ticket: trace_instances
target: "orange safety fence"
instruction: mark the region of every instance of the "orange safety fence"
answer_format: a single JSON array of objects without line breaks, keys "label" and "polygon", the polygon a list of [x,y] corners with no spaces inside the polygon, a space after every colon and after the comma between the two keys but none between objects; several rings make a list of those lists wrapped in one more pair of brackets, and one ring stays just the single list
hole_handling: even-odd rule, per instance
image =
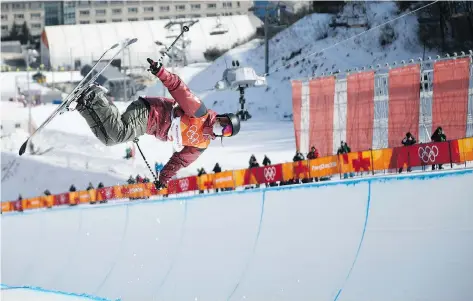
[{"label": "orange safety fence", "polygon": [[444,142],[432,143],[422,143],[409,146],[364,151],[321,157],[316,159],[285,163],[248,169],[226,171],[215,174],[208,174],[170,180],[167,188],[157,191],[153,183],[143,183],[115,186],[81,191],[61,193],[55,195],[43,196],[8,202],[2,202],[1,211],[6,212],[43,208],[48,208],[65,205],[92,204],[114,199],[142,199],[157,195],[165,196],[169,194],[177,194],[185,192],[195,192],[202,190],[235,188],[248,185],[267,184],[302,179],[326,177],[358,173],[373,173],[379,171],[397,172],[401,167],[428,166],[435,164],[460,164],[473,160],[473,137]]}]

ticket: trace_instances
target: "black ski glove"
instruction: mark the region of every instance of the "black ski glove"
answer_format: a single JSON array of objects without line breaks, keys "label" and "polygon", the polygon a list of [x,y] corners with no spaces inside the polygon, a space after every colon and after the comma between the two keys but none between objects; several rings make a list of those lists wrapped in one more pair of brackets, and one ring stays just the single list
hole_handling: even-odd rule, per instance
[{"label": "black ski glove", "polygon": [[166,187],[164,184],[163,184],[158,180],[159,181],[155,181],[153,182],[155,186],[158,191]]},{"label": "black ski glove", "polygon": [[160,69],[161,69],[162,65],[162,63],[160,63],[156,62],[149,58],[147,58],[147,60],[150,65],[150,67],[146,70],[149,71],[154,75],[156,76]]}]

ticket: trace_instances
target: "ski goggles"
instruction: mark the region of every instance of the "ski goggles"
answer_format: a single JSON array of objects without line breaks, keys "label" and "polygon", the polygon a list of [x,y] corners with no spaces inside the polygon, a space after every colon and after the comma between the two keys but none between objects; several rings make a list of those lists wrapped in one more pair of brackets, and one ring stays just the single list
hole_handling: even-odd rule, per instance
[{"label": "ski goggles", "polygon": [[222,136],[224,137],[228,137],[232,136],[233,130],[232,126],[229,122],[227,125],[223,126],[222,132]]},{"label": "ski goggles", "polygon": [[229,119],[225,117],[218,117],[218,122],[222,130],[222,137],[228,137],[232,136],[233,132],[233,129],[232,124],[231,124]]}]

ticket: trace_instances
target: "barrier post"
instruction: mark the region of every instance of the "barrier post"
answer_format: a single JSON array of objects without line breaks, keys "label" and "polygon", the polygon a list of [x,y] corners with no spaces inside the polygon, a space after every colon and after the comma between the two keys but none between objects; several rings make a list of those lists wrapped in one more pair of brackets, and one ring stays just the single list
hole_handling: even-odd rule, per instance
[{"label": "barrier post", "polygon": [[449,157],[451,168],[452,170],[453,168],[452,156],[451,147],[451,141],[449,140],[447,141],[448,143]]},{"label": "barrier post", "polygon": [[374,176],[374,164],[373,151],[371,147],[370,149],[371,165],[372,176],[373,174]]}]

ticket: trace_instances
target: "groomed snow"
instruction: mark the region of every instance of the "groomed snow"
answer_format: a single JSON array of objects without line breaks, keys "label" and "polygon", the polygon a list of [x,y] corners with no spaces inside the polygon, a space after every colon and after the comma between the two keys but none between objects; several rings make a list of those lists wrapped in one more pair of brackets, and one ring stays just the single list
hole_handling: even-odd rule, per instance
[{"label": "groomed snow", "polygon": [[[351,180],[340,182],[327,182],[186,197],[118,203],[110,203],[106,206],[80,206],[2,215],[2,281],[9,285],[28,285],[77,294],[85,293],[111,300],[133,301],[164,300],[327,300],[356,301],[360,300],[411,301],[421,300],[438,301],[472,301],[471,281],[473,273],[473,223],[472,188],[473,174],[471,170],[447,171],[430,174],[415,174]],[[8,301],[26,300],[18,297]]]}]

